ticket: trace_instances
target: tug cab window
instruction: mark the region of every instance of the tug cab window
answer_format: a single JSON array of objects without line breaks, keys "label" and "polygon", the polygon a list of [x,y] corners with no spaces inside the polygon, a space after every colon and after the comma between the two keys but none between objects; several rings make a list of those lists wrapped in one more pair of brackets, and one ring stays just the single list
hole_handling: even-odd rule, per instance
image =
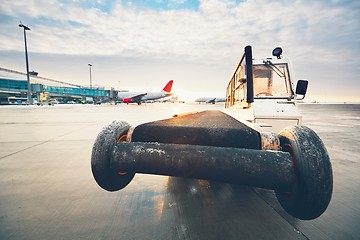
[{"label": "tug cab window", "polygon": [[253,65],[254,89],[254,94],[255,98],[287,98],[292,96],[292,94],[289,79],[288,69],[286,64],[273,64],[270,62],[264,65]]}]

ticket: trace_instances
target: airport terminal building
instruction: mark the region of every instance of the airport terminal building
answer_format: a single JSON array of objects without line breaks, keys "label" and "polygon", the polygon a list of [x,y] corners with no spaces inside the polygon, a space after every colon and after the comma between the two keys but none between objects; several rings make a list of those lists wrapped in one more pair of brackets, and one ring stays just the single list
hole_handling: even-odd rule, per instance
[{"label": "airport terminal building", "polygon": [[[117,92],[113,88],[107,89],[103,87],[92,88],[77,86],[79,87],[50,86],[38,83],[31,83],[31,97],[34,103],[41,102],[48,102],[52,100],[55,100],[60,103],[90,103],[99,101],[103,102],[107,102],[111,100],[117,96]],[[21,80],[6,78],[0,78],[0,105],[11,104],[27,104],[27,97],[28,85],[26,80]]]}]

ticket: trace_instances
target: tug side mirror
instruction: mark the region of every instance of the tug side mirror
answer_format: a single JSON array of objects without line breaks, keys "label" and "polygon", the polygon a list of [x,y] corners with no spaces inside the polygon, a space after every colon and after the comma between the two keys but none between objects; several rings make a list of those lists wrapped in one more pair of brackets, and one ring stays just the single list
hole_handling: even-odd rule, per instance
[{"label": "tug side mirror", "polygon": [[301,100],[304,99],[306,94],[308,85],[308,81],[306,80],[298,80],[296,88],[296,94],[298,95],[302,95],[304,96],[300,99],[297,100]]}]

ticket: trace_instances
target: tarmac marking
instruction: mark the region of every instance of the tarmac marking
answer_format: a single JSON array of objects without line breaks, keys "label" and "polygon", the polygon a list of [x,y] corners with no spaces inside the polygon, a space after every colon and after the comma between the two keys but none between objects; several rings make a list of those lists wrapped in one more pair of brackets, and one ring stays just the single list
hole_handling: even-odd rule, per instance
[{"label": "tarmac marking", "polygon": [[310,240],[302,231],[295,226],[283,216],[282,212],[277,209],[276,207],[272,206],[272,204],[268,201],[258,192],[253,188],[253,192],[261,199],[273,210],[282,218],[291,226],[293,227],[296,232],[297,233],[302,235],[305,239]]},{"label": "tarmac marking", "polygon": [[57,136],[45,141],[28,147],[17,151],[1,157],[0,156],[0,160],[16,154],[27,150],[44,144],[47,143],[51,142],[57,138],[59,138],[70,134],[74,132],[73,130],[71,131],[70,131],[64,134]]}]

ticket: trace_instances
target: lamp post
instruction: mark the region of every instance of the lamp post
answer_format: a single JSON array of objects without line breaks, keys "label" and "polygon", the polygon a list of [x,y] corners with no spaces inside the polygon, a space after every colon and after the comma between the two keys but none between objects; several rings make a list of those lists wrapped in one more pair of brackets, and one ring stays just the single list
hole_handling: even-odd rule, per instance
[{"label": "lamp post", "polygon": [[31,104],[32,100],[31,97],[31,87],[30,83],[29,68],[28,58],[27,47],[26,34],[26,30],[31,30],[30,28],[24,25],[20,22],[20,24],[18,26],[23,28],[24,29],[24,33],[25,51],[26,64],[27,80],[27,96],[28,104]]},{"label": "lamp post", "polygon": [[89,66],[90,78],[90,89],[92,89],[92,84],[91,71],[92,64],[89,63],[88,66]]}]

